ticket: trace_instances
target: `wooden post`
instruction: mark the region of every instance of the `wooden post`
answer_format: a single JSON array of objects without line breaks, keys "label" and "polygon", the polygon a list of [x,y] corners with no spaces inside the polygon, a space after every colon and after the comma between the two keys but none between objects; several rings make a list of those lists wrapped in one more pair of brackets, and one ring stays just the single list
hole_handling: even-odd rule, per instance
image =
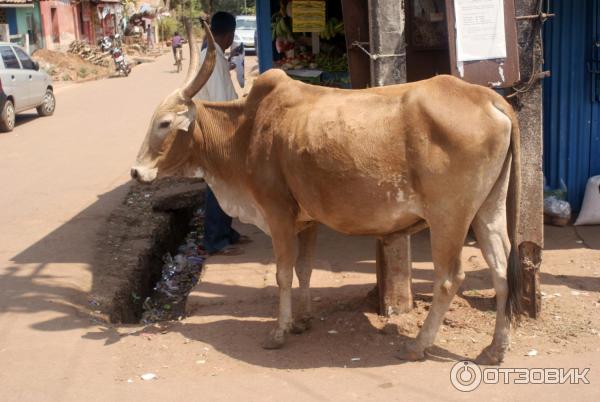
[{"label": "wooden post", "polygon": [[[371,56],[370,66],[372,86],[381,86],[402,83],[406,82],[405,31],[405,13],[404,2],[393,0],[368,0],[369,16],[369,45]],[[380,314],[388,316],[409,311],[413,307],[411,287],[411,269],[410,236],[397,236],[387,241],[378,240],[376,245],[377,275]]]},{"label": "wooden post", "polygon": [[[519,242],[519,247],[524,284],[523,306],[530,317],[537,318],[541,311],[540,269],[541,263],[541,252],[543,245],[543,201],[542,140],[543,136],[542,123],[542,80],[536,80],[527,92],[518,95],[516,103],[521,131],[521,165],[522,185],[520,211]],[[536,19],[517,20],[521,80],[526,81],[534,74],[542,71],[542,49],[543,45],[541,37],[542,23]],[[515,0],[516,16],[522,16],[538,14],[538,0]]]},{"label": "wooden post", "polygon": [[405,313],[411,310],[413,306],[413,302],[411,282],[411,253],[410,236],[406,235],[390,241],[382,240],[377,240],[376,251],[376,269],[377,277],[380,315],[389,316],[395,314]]}]

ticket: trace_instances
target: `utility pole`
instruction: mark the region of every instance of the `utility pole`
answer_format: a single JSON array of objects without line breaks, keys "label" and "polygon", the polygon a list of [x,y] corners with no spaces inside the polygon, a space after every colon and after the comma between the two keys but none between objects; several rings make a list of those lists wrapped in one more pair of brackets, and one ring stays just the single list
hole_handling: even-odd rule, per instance
[{"label": "utility pole", "polygon": [[[541,309],[540,271],[543,242],[543,182],[542,159],[543,152],[542,107],[542,72],[543,64],[542,19],[538,18],[517,19],[517,28],[519,51],[520,73],[521,79],[526,82],[534,75],[533,81],[525,86],[526,90],[518,95],[514,105],[518,113],[521,136],[521,165],[522,185],[520,209],[519,248],[524,285],[523,304],[528,315],[534,318],[539,316]],[[542,11],[540,7],[545,2],[538,0],[515,0],[516,17],[539,15]]]},{"label": "utility pole", "polygon": [[405,50],[406,46],[405,27],[405,10],[404,1],[392,0],[368,0],[369,16],[370,46],[371,55],[376,57],[371,57],[371,80],[373,86],[380,86],[397,84],[406,82],[406,59]]}]

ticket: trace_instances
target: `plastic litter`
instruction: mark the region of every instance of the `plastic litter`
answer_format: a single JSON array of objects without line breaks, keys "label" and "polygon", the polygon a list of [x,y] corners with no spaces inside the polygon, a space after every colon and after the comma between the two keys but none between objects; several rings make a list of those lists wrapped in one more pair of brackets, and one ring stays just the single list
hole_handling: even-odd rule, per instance
[{"label": "plastic litter", "polygon": [[152,295],[146,298],[143,303],[143,312],[141,322],[147,324],[167,320],[175,320],[185,315],[185,307],[189,294],[199,281],[204,264],[205,259],[201,254],[202,236],[198,235],[203,232],[203,226],[202,217],[204,213],[200,208],[194,214],[190,223],[193,230],[189,232],[184,241],[178,248],[175,257],[168,253],[164,256],[161,277],[154,287]]},{"label": "plastic litter", "polygon": [[157,378],[157,375],[153,373],[146,373],[142,375],[141,374],[141,379],[147,381],[152,380]]},{"label": "plastic litter", "polygon": [[566,201],[567,189],[563,180],[561,179],[561,189],[551,189],[545,186],[544,193],[544,213],[546,220],[546,222],[557,226],[564,226],[568,224],[571,218],[571,207],[568,201]]},{"label": "plastic litter", "polygon": [[532,349],[527,352],[527,356],[534,357],[532,356],[536,356],[538,355],[538,351],[534,349]]},{"label": "plastic litter", "polygon": [[543,180],[544,190],[544,197],[552,196],[556,196],[558,199],[562,200],[566,200],[567,192],[567,188],[565,183],[563,179],[560,179],[560,188],[556,189],[552,189],[551,187],[546,184],[546,179],[544,176]]},{"label": "plastic litter", "polygon": [[569,218],[571,214],[571,209],[570,204],[566,201],[558,199],[556,196],[549,196],[544,199],[544,213],[549,214],[547,215],[554,216],[564,218]]}]

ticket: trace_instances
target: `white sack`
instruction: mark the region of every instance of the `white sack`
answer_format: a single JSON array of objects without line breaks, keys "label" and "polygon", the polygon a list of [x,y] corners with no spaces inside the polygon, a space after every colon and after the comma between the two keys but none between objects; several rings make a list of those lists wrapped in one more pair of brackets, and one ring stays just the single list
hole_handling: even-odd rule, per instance
[{"label": "white sack", "polygon": [[574,225],[578,226],[581,225],[595,225],[600,224],[600,175],[589,178],[586,187],[585,195],[580,213]]}]

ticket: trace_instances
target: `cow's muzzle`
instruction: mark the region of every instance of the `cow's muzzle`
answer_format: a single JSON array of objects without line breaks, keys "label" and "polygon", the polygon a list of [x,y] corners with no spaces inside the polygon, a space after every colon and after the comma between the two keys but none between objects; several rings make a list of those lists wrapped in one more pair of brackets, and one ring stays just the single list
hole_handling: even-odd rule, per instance
[{"label": "cow's muzzle", "polygon": [[130,174],[133,179],[141,183],[151,183],[156,179],[157,175],[157,168],[151,169],[139,166],[135,166],[130,169]]}]

